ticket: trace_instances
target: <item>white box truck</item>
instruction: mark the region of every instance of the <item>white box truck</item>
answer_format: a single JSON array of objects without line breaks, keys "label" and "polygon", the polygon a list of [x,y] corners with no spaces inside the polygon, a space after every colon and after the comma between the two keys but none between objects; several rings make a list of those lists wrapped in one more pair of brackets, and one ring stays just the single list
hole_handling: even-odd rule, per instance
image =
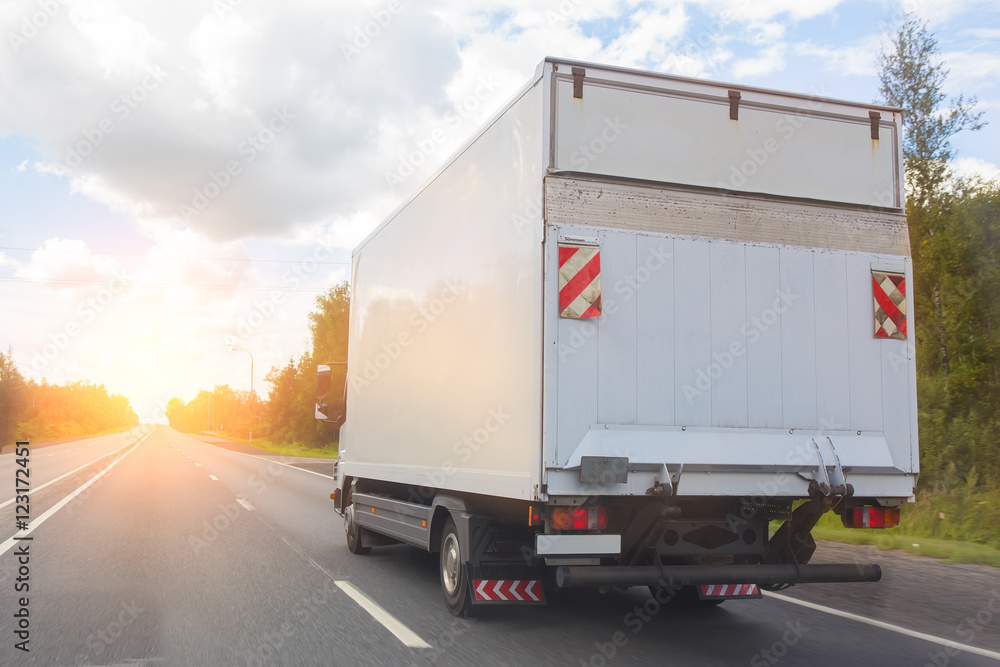
[{"label": "white box truck", "polygon": [[850,527],[891,527],[913,493],[918,471],[912,272],[902,183],[901,112],[892,108],[548,58],[527,85],[353,252],[349,358],[320,369],[320,380],[346,392],[345,416],[318,404],[316,417],[343,422],[335,499],[352,553],[399,541],[439,553],[443,595],[452,613],[465,615],[478,604],[544,603],[546,592],[561,587],[648,586],[661,598],[709,604],[795,583],[878,581],[878,564],[808,564],[816,545],[809,533],[821,515],[831,509]]}]

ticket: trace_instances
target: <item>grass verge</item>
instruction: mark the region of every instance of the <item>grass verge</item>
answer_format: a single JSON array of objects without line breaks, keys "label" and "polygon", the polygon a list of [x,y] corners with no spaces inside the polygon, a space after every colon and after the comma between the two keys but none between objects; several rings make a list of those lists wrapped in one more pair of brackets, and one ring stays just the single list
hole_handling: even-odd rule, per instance
[{"label": "grass verge", "polygon": [[1000,550],[990,545],[968,542],[916,536],[903,533],[899,527],[885,530],[870,530],[848,529],[840,525],[839,518],[826,515],[812,532],[814,539],[858,545],[870,545],[884,551],[900,549],[916,555],[936,558],[957,563],[975,563],[1000,567]]},{"label": "grass verge", "polygon": [[334,443],[331,447],[320,448],[298,443],[275,443],[263,438],[254,438],[252,444],[249,439],[227,435],[223,435],[226,439],[271,452],[279,455],[301,457],[334,459],[338,457],[338,445]]}]

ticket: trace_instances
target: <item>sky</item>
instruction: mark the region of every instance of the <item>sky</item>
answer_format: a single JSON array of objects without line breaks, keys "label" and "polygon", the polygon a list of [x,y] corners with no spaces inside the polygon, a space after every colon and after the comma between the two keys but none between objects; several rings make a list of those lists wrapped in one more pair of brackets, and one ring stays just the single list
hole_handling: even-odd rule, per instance
[{"label": "sky", "polygon": [[317,296],[350,276],[350,250],[429,176],[529,79],[545,55],[866,102],[878,102],[877,53],[908,12],[928,22],[949,73],[945,93],[975,98],[988,126],[954,137],[956,174],[1000,177],[1000,9],[994,0],[904,0],[896,2],[769,0],[624,1],[554,0],[320,2],[244,0],[1,0],[0,10],[0,347],[11,350],[24,376],[53,383],[88,381],[128,396],[141,421],[163,421],[163,407],[172,396],[190,401],[200,389],[222,384],[246,390],[251,383],[250,356],[228,345],[242,346],[253,354],[253,390],[266,397],[266,373],[309,349],[308,317]]}]

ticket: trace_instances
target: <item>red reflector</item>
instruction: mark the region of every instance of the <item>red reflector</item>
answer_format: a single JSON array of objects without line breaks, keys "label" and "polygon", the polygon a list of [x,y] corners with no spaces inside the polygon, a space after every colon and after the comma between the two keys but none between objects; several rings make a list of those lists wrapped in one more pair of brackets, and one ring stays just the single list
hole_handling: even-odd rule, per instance
[{"label": "red reflector", "polygon": [[855,507],[851,511],[850,527],[857,528],[892,528],[899,524],[899,508],[865,507]]},{"label": "red reflector", "polygon": [[541,517],[541,513],[539,509],[533,506],[529,506],[529,526],[537,526],[541,525],[542,521]]}]

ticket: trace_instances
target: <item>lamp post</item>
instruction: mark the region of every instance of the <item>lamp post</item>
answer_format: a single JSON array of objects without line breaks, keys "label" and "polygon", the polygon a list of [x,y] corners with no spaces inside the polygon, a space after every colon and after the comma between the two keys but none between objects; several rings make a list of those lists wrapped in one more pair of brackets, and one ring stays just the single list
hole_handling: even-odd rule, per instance
[{"label": "lamp post", "polygon": [[[253,355],[247,348],[240,346],[229,344],[230,351],[242,351],[247,352],[250,357],[250,393],[249,397],[250,407],[250,413],[251,429],[252,429],[253,419],[253,400],[254,396],[253,389]],[[252,430],[249,430],[249,440],[252,445]]]}]

